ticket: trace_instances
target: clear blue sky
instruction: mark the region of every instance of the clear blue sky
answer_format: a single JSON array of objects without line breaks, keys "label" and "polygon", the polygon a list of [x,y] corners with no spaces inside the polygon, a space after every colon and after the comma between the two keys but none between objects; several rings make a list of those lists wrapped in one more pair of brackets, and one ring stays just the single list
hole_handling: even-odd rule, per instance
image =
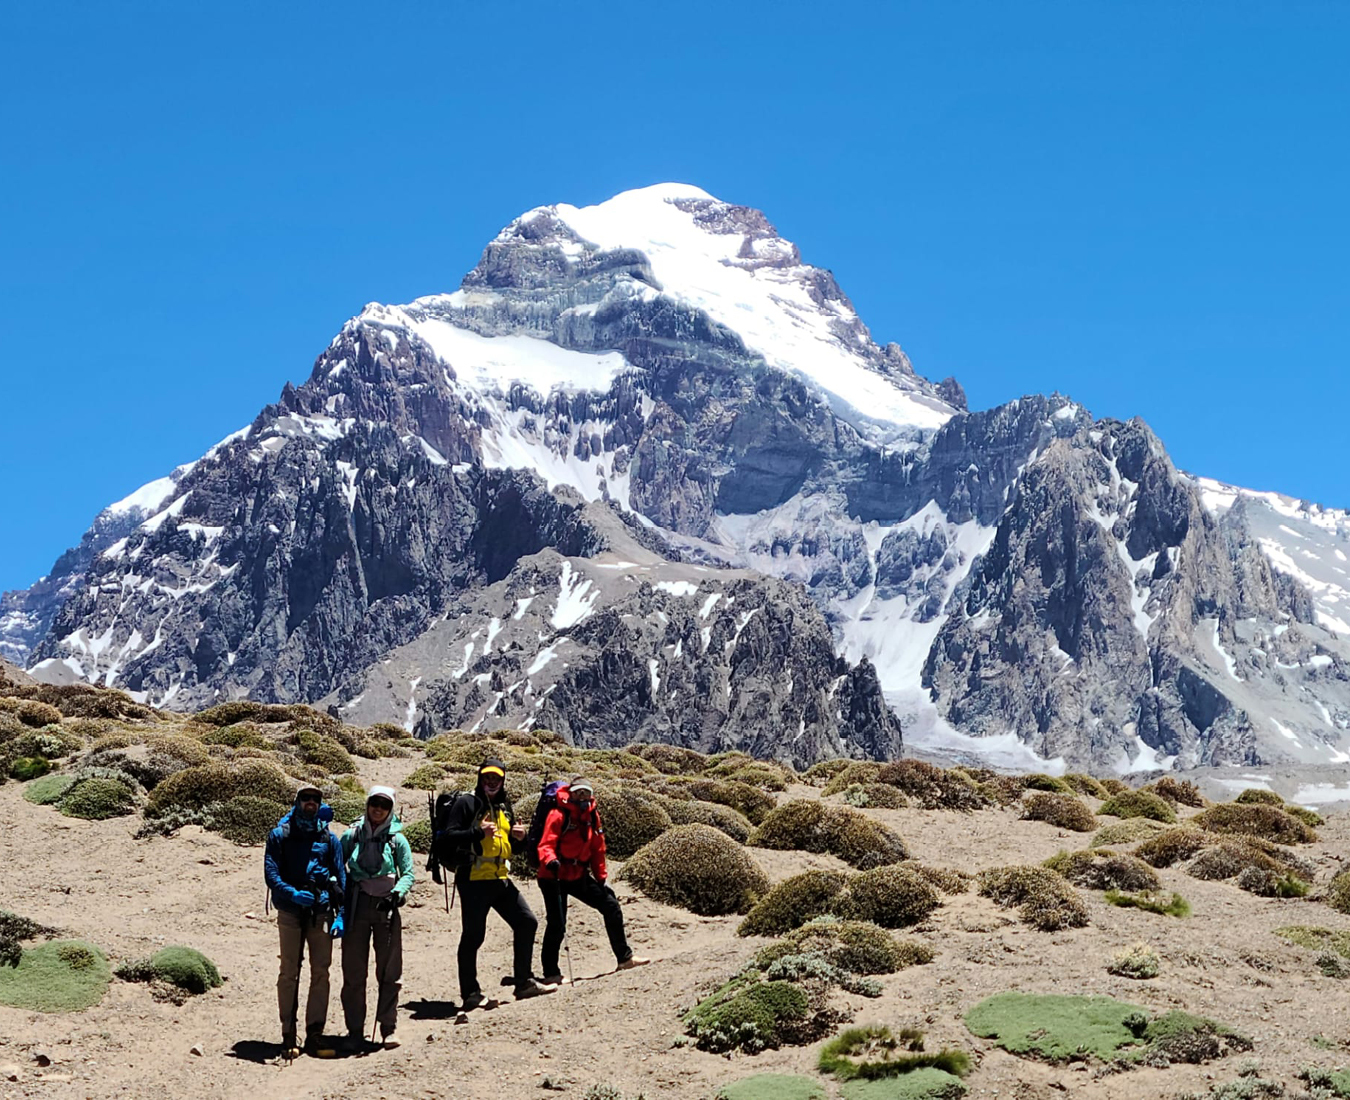
[{"label": "clear blue sky", "polygon": [[1058,388],[1100,415],[1145,417],[1184,469],[1350,507],[1346,441],[1350,412],[1350,6],[1337,0],[1035,2],[608,4],[72,3],[13,0],[0,6],[6,61],[0,72],[0,294],[5,316],[0,390],[0,589],[31,584],[102,508],[243,425],[290,380],[300,382],[340,324],[369,300],[398,302],[455,287],[502,224],[539,203],[592,203],[626,188],[675,179],[764,210],[810,261],[833,270],[878,339],[899,341],[925,375],[959,377],[975,408]]}]

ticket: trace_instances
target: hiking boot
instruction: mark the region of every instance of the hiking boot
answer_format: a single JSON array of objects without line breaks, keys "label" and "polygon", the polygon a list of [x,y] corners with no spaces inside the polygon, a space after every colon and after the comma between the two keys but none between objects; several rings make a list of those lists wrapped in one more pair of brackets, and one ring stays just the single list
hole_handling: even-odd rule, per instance
[{"label": "hiking boot", "polygon": [[651,960],[649,958],[633,955],[628,958],[618,963],[616,969],[619,970],[627,970],[649,964]]},{"label": "hiking boot", "polygon": [[345,1053],[352,1054],[361,1052],[364,1048],[365,1044],[363,1036],[359,1034],[347,1034],[342,1041],[342,1049]]},{"label": "hiking boot", "polygon": [[555,986],[563,984],[565,979],[561,972],[554,972],[543,976],[542,980],[543,984]]},{"label": "hiking boot", "polygon": [[556,986],[540,984],[532,978],[515,985],[515,996],[517,1000],[529,998],[556,992]]},{"label": "hiking boot", "polygon": [[301,1050],[295,1036],[283,1036],[281,1043],[282,1050],[280,1055],[287,1060],[294,1060],[301,1056]]},{"label": "hiking boot", "polygon": [[401,1041],[397,1038],[395,1033],[392,1029],[388,1030],[381,1029],[381,1034],[384,1050],[393,1050],[401,1047]]},{"label": "hiking boot", "polygon": [[321,1035],[315,1034],[307,1037],[304,1047],[304,1053],[311,1057],[324,1058],[334,1058],[337,1052],[333,1045]]},{"label": "hiking boot", "polygon": [[482,1006],[486,999],[481,990],[467,995],[463,999],[461,1007],[461,1012],[467,1012],[472,1011]]}]

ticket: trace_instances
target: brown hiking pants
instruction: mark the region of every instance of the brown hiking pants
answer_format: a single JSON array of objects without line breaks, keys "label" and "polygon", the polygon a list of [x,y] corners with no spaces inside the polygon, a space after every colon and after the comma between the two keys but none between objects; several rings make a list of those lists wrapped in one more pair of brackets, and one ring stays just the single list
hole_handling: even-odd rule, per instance
[{"label": "brown hiking pants", "polygon": [[310,978],[305,1017],[305,1036],[321,1036],[325,1027],[330,989],[329,972],[332,950],[332,941],[326,920],[313,920],[306,914],[299,914],[277,909],[280,946],[280,971],[277,984],[278,1004],[283,1038],[296,1039],[300,973],[307,946],[309,954]]},{"label": "brown hiking pants", "polygon": [[350,1036],[361,1036],[364,1032],[367,1007],[367,984],[370,950],[373,940],[377,986],[376,1019],[384,1036],[392,1035],[396,1029],[398,1000],[401,989],[402,955],[400,910],[396,908],[381,910],[375,907],[378,899],[357,889],[350,921],[345,924],[342,946],[343,984],[341,998],[347,1031]]}]

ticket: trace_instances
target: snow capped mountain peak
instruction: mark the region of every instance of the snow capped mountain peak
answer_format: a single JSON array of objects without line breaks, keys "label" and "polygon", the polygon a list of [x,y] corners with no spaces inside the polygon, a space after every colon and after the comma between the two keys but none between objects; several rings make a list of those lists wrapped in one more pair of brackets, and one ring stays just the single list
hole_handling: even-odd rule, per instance
[{"label": "snow capped mountain peak", "polygon": [[646,257],[659,290],[647,288],[652,295],[664,294],[699,309],[740,336],[749,349],[763,356],[767,364],[799,375],[826,394],[838,414],[876,442],[895,440],[898,429],[937,430],[955,410],[918,386],[916,378],[891,367],[829,272],[802,263],[797,246],[781,237],[760,211],[723,202],[697,187],[681,184],[661,184],[622,193],[598,205],[580,208],[564,204],[545,208],[585,244],[601,251],[636,250]]},{"label": "snow capped mountain peak", "polygon": [[[421,298],[405,307],[370,305],[353,322],[408,329],[424,339],[461,379],[505,393],[518,382],[541,392],[605,390],[617,372],[618,365],[537,346],[546,342],[588,352],[611,350],[600,347],[576,348],[575,321],[592,317],[607,304],[629,301],[692,310],[738,338],[751,358],[799,378],[863,437],[876,444],[912,443],[941,427],[955,412],[931,384],[917,376],[898,347],[879,348],[829,271],[803,264],[797,246],[782,238],[761,211],[725,202],[690,184],[666,183],[624,192],[591,207],[558,204],[535,208],[512,221],[498,235],[458,292]],[[633,261],[612,271],[602,286],[577,287],[555,320],[538,310],[528,319],[532,337],[518,338],[520,324],[511,325],[517,346],[502,345],[501,305],[531,268],[542,269],[555,299],[558,282],[586,280],[594,271],[615,268],[615,256]]]}]

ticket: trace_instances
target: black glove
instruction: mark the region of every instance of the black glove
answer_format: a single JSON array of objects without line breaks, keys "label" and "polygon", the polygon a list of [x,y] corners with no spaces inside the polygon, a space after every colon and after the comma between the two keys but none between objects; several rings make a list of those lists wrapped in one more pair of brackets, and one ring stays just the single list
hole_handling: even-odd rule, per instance
[{"label": "black glove", "polygon": [[557,859],[553,859],[546,864],[546,869],[556,877],[560,870],[560,861]]},{"label": "black glove", "polygon": [[376,905],[377,910],[384,912],[390,912],[402,907],[406,900],[406,896],[395,893],[390,894],[377,900]]}]

